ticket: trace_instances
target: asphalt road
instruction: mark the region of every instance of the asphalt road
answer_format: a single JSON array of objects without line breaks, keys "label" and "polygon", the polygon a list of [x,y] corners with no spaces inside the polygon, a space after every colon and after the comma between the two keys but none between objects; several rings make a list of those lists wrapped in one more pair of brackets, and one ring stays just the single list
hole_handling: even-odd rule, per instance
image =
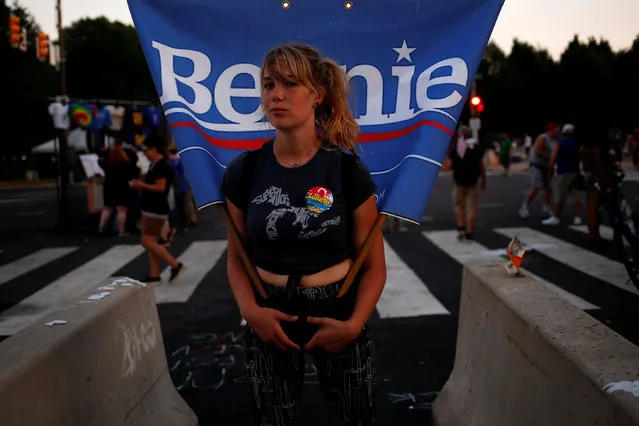
[{"label": "asphalt road", "polygon": [[[475,243],[462,245],[454,240],[455,226],[452,208],[450,174],[441,174],[431,197],[421,226],[408,225],[408,232],[386,233],[387,260],[395,267],[388,280],[395,285],[413,285],[416,317],[401,316],[411,301],[390,299],[379,305],[370,322],[377,349],[378,371],[377,381],[378,425],[402,424],[407,426],[431,424],[430,405],[450,373],[454,361],[462,262],[471,257],[488,256],[497,260],[510,239],[509,233],[516,232],[532,250],[526,257],[523,266],[547,282],[563,289],[588,313],[635,343],[639,344],[636,315],[639,310],[639,292],[623,283],[624,270],[610,250],[593,250],[587,246],[585,233],[566,225],[549,228],[540,224],[541,199],[537,200],[531,210],[533,217],[525,221],[516,214],[526,190],[526,175],[490,176],[487,191],[482,197]],[[224,227],[214,209],[203,213],[200,224],[186,235],[177,235],[171,251],[189,261],[189,272],[178,285],[184,286],[182,297],[158,303],[167,358],[175,386],[199,416],[201,425],[250,425],[249,404],[250,392],[242,366],[242,337],[244,330],[226,279]],[[86,219],[86,202],[81,189],[75,189],[72,197],[75,231],[64,236],[55,231],[55,192],[51,190],[0,191],[0,333],[4,337],[19,331],[5,325],[10,315],[22,315],[21,306],[36,306],[54,280],[71,282],[81,276],[78,272],[96,259],[113,259],[111,268],[92,265],[107,276],[122,275],[141,278],[146,275],[146,257],[137,247],[137,237],[117,238],[98,238],[93,231],[97,218]],[[303,416],[309,426],[326,424],[326,410],[321,397],[314,367],[308,364],[305,379]],[[65,247],[69,252],[43,264],[35,264],[16,275],[15,266],[38,250]],[[639,202],[639,185],[629,181],[624,188],[632,203]],[[111,249],[117,246],[131,249],[130,258],[116,258]],[[569,204],[564,211],[565,220],[570,218]],[[205,252],[205,262],[196,256]]]}]

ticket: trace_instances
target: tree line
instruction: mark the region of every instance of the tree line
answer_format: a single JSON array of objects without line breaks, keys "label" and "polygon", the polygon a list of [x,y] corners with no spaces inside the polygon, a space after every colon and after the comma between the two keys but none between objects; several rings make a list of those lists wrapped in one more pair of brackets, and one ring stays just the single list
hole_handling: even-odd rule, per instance
[{"label": "tree line", "polygon": [[547,50],[514,39],[510,54],[506,55],[497,45],[491,42],[486,48],[478,73],[482,77],[477,81],[478,93],[484,98],[485,108],[482,114],[482,129],[486,128],[488,136],[491,132],[506,132],[513,136],[527,132],[533,136],[542,131],[546,122],[551,121],[578,123],[591,128],[595,121],[602,128],[615,128],[628,133],[639,126],[639,34],[630,47],[615,53],[607,41],[591,38],[584,43],[576,36],[568,43],[558,61],[554,61]]},{"label": "tree line", "polygon": [[[512,137],[529,132],[533,137],[542,130],[547,121],[579,121],[580,117],[595,118],[609,127],[614,126],[627,131],[639,126],[639,37],[625,50],[614,52],[607,41],[590,39],[582,43],[576,36],[568,44],[558,61],[553,60],[548,51],[514,39],[509,55],[491,41],[487,47],[478,71],[477,90],[485,105],[482,115],[482,140],[497,132],[506,132]],[[67,91],[72,98],[95,99],[99,98],[146,101],[157,101],[157,95],[134,27],[101,17],[80,19],[65,27]],[[2,114],[5,137],[2,147],[2,154],[27,154],[32,147],[52,138],[51,124],[46,111],[51,98],[60,93],[60,72],[48,63],[36,59],[34,39],[39,27],[27,9],[15,2],[12,6],[0,5],[0,29],[7,25],[9,12],[19,15],[29,34],[29,44],[27,53],[11,48],[7,37],[0,42],[0,63],[10,65],[0,67],[0,93],[8,94],[8,112]],[[466,106],[461,119],[468,121],[469,112]]]}]

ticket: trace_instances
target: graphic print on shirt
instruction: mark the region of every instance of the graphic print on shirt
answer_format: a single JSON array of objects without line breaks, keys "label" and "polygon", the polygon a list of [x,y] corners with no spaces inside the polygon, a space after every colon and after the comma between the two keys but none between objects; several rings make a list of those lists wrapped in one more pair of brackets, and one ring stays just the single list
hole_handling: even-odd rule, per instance
[{"label": "graphic print on shirt", "polygon": [[[266,233],[269,239],[273,240],[277,239],[278,235],[277,222],[285,216],[291,215],[295,217],[291,225],[302,227],[297,238],[306,240],[311,239],[320,235],[327,231],[328,227],[333,226],[338,226],[341,222],[340,216],[325,221],[321,223],[321,229],[307,230],[310,218],[318,218],[322,212],[327,210],[333,205],[333,196],[329,189],[322,187],[315,187],[308,192],[306,198],[307,206],[303,207],[294,206],[291,204],[289,195],[284,193],[280,187],[271,186],[251,201],[252,204],[258,205],[266,203],[278,208],[271,211],[266,218]],[[309,194],[316,194],[312,198],[317,205],[315,209],[311,210],[309,199]]]},{"label": "graphic print on shirt", "polygon": [[306,199],[307,206],[310,211],[318,214],[328,210],[332,206],[333,202],[333,196],[330,190],[321,186],[317,186],[312,188],[307,192]]}]

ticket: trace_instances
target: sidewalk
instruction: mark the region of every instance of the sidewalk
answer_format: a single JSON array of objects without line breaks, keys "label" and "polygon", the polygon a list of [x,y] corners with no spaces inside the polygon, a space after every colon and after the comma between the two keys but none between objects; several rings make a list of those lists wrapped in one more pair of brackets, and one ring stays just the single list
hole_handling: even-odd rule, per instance
[{"label": "sidewalk", "polygon": [[14,180],[0,181],[0,190],[32,189],[55,188],[56,184],[55,179],[48,179],[34,180],[30,181],[23,179],[16,179]]},{"label": "sidewalk", "polygon": [[[0,181],[0,190],[9,190],[32,189],[41,189],[56,188],[56,179],[44,179],[34,180],[16,179],[14,180]],[[86,180],[81,182],[69,182],[69,188],[81,188],[86,186]]]}]

